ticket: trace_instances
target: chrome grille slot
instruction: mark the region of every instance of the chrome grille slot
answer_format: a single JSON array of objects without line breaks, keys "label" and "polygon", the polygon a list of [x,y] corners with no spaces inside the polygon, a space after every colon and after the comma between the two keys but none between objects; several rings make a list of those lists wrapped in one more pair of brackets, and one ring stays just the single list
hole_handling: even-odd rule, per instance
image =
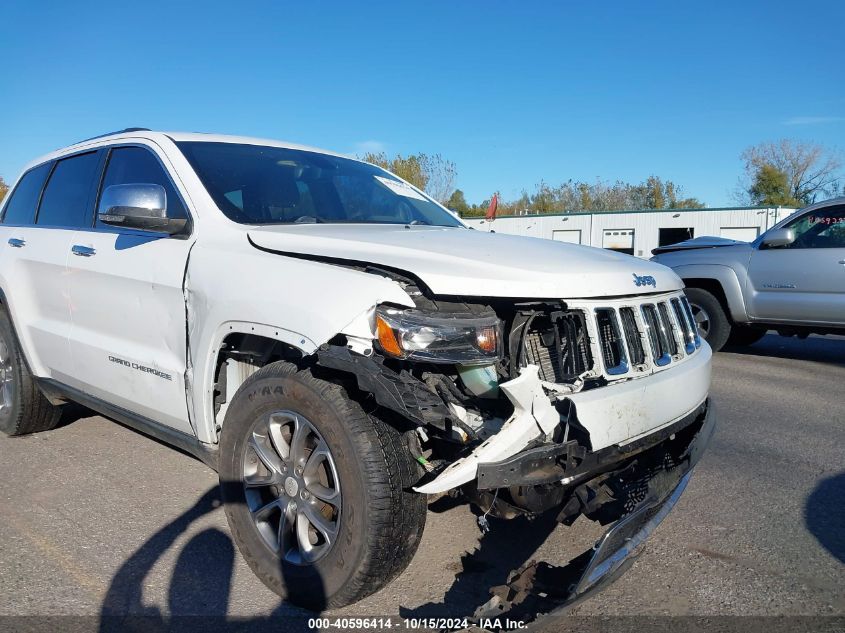
[{"label": "chrome grille slot", "polygon": [[685,295],[681,297],[681,302],[684,308],[684,310],[688,318],[688,321],[692,328],[694,339],[694,344],[696,348],[699,348],[701,344],[701,340],[695,319],[692,313],[691,307],[686,296]]},{"label": "chrome grille slot", "polygon": [[630,362],[635,366],[645,363],[645,353],[640,335],[633,308],[629,307],[622,307],[619,312],[625,337],[627,341]]},{"label": "chrome grille slot", "polygon": [[576,310],[537,314],[528,324],[521,353],[521,365],[534,364],[539,367],[539,376],[541,380],[556,383],[573,382],[577,377],[593,368],[593,362],[585,316],[583,312]]},{"label": "chrome grille slot", "polygon": [[611,375],[616,375],[625,373],[629,370],[624,342],[617,321],[615,310],[608,308],[601,308],[595,310],[600,345],[606,372]]},{"label": "chrome grille slot", "polygon": [[661,321],[662,328],[667,340],[669,354],[673,356],[677,355],[679,352],[678,342],[676,334],[676,327],[670,316],[667,304],[666,302],[662,302],[657,305]]},{"label": "chrome grille slot", "polygon": [[668,352],[669,347],[665,331],[661,325],[658,315],[657,309],[654,304],[646,304],[641,307],[642,314],[645,323],[654,361],[657,366],[663,366],[667,364],[671,361],[671,357]]},{"label": "chrome grille slot", "polygon": [[695,342],[694,331],[687,319],[683,306],[679,298],[672,298],[671,302],[674,314],[679,327],[680,327],[686,354],[690,354],[694,352],[695,348]]}]

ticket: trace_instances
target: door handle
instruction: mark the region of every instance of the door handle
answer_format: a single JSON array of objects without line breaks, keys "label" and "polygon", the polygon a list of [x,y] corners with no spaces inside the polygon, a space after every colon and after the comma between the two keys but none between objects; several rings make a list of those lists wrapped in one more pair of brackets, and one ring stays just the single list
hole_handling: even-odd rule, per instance
[{"label": "door handle", "polygon": [[841,260],[837,263],[845,265],[845,259]]},{"label": "door handle", "polygon": [[11,238],[7,241],[9,245],[16,248],[20,248],[25,247],[26,243],[24,239],[15,238]]},{"label": "door handle", "polygon": [[72,253],[77,256],[88,257],[92,256],[96,254],[96,250],[92,247],[85,246],[81,245],[73,245],[72,249]]}]

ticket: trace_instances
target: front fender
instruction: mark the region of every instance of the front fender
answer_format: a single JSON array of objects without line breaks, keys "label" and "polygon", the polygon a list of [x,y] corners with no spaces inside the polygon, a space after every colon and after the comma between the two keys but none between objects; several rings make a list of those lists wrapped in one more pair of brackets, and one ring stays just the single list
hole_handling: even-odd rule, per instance
[{"label": "front fender", "polygon": [[184,285],[189,349],[188,377],[189,395],[200,441],[213,442],[215,437],[212,393],[216,361],[222,341],[231,333],[253,334],[281,341],[308,355],[348,327],[377,304],[385,302],[412,307],[413,301],[398,284],[384,277],[334,265],[303,260],[260,251],[250,246],[244,236],[231,236],[225,241],[198,242],[191,253]]}]

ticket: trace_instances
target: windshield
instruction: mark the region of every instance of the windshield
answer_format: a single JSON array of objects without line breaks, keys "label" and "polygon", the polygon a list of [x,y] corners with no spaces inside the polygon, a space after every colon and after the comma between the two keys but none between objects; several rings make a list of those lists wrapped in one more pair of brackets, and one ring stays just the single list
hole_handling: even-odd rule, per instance
[{"label": "windshield", "polygon": [[451,214],[409,185],[376,166],[349,159],[302,150],[243,144],[194,141],[177,143],[219,208],[233,221],[246,224],[328,223],[360,223],[413,224],[458,227],[463,225]]}]

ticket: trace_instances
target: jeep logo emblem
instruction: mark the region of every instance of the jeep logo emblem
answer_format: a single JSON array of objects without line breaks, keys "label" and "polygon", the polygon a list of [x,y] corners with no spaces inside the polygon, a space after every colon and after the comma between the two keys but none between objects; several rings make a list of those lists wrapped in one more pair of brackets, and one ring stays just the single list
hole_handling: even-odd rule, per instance
[{"label": "jeep logo emblem", "polygon": [[632,272],[634,279],[634,284],[638,287],[647,286],[651,286],[656,288],[656,280],[653,276],[649,275],[640,276]]}]

